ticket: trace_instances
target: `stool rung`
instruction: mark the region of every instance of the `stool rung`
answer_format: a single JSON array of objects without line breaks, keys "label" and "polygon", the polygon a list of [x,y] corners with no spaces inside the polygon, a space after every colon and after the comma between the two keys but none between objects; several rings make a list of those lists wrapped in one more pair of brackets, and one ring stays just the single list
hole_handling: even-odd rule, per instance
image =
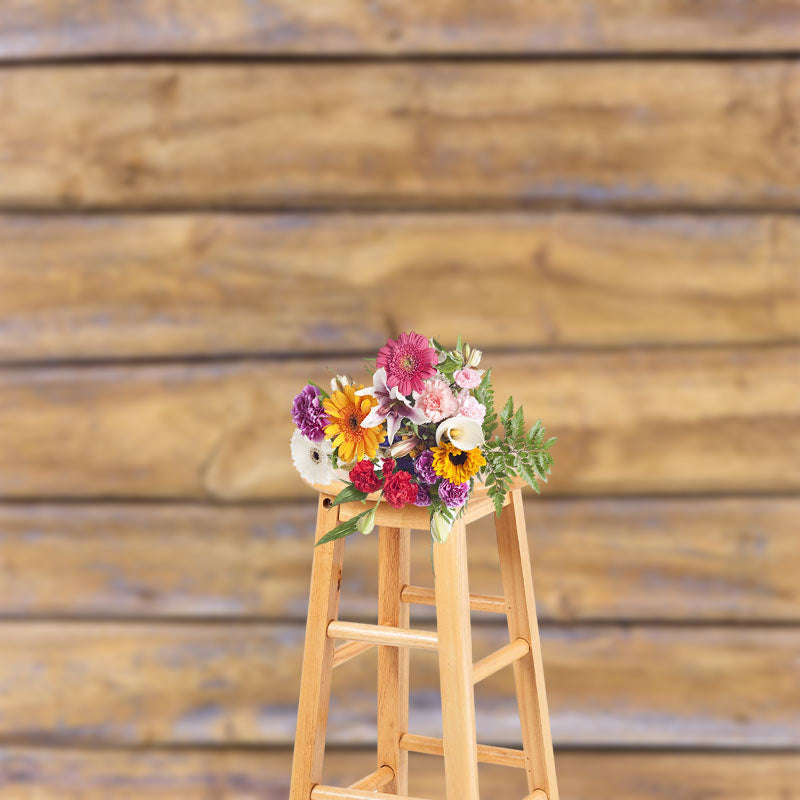
[{"label": "stool rung", "polygon": [[381,789],[394,779],[395,773],[393,769],[387,765],[383,765],[373,772],[356,782],[350,785],[349,789],[364,790],[375,791]]},{"label": "stool rung", "polygon": [[354,641],[350,641],[334,649],[333,666],[335,668],[347,662],[358,655],[373,648],[374,644],[368,642]]},{"label": "stool rung", "polygon": [[[500,596],[470,593],[470,609],[501,614],[506,614],[506,606],[504,598]],[[419,586],[407,585],[401,589],[401,600],[406,603],[435,606],[435,595],[434,590]]]},{"label": "stool rung", "polygon": [[521,638],[517,638],[474,664],[473,669],[473,683],[477,683],[528,654],[530,650],[530,646],[527,640]]},{"label": "stool rung", "polygon": [[523,800],[548,800],[548,795],[542,789],[537,789],[532,793],[526,796]]},{"label": "stool rung", "polygon": [[[511,748],[507,748],[488,745],[477,744],[477,757],[479,762],[525,769],[526,767],[524,751]],[[414,734],[407,734],[401,736],[399,745],[401,749],[411,752],[433,755],[443,756],[444,752],[442,739]]]},{"label": "stool rung", "polygon": [[402,647],[414,647],[431,650],[436,650],[438,646],[438,638],[436,633],[431,631],[409,629],[396,627],[334,620],[328,624],[327,632],[328,638],[367,642],[374,644]]},{"label": "stool rung", "polygon": [[348,788],[343,788],[321,785],[315,785],[310,793],[311,800],[423,800],[420,798],[416,798],[404,795],[391,794]]}]

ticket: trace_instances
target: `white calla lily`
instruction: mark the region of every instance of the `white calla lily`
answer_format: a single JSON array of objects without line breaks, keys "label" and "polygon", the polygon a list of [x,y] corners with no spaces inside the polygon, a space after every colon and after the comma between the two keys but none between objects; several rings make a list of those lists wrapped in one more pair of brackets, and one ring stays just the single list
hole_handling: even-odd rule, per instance
[{"label": "white calla lily", "polygon": [[481,424],[476,421],[465,416],[457,415],[441,422],[436,431],[436,444],[440,445],[444,437],[456,447],[463,451],[471,450],[484,444],[484,438]]}]

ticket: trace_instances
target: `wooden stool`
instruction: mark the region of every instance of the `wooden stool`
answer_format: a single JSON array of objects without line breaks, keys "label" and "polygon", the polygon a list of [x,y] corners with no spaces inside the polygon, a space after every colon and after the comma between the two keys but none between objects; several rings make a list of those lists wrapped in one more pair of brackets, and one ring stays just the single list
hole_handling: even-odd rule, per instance
[{"label": "wooden stool", "polygon": [[[466,524],[494,512],[490,499],[477,487],[465,513],[456,523],[446,543],[433,545],[434,590],[410,585],[410,529],[429,530],[428,509],[409,506],[397,511],[384,502],[378,503],[375,522],[379,526],[379,608],[377,625],[339,621],[338,609],[344,550],[344,538],[316,547],[314,554],[290,794],[290,800],[381,800],[408,796],[408,751],[444,756],[447,800],[479,800],[478,761],[526,769],[529,800],[558,800],[558,795],[528,548],[520,489],[510,492],[496,526],[504,597],[468,593]],[[377,769],[346,789],[321,785],[332,669],[376,645],[378,649]],[[477,745],[473,685],[513,663],[524,750]],[[408,733],[409,646],[439,651],[443,739]],[[473,665],[470,608],[507,615],[510,643]],[[320,493],[316,539],[366,508],[361,502],[332,506],[332,495]],[[409,629],[409,603],[436,605],[437,632]]]}]

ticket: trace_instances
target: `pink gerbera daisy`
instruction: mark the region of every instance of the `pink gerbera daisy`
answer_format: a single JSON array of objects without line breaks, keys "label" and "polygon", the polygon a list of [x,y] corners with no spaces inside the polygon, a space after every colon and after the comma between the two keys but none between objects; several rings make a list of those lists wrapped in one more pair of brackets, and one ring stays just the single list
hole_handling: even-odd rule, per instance
[{"label": "pink gerbera daisy", "polygon": [[400,333],[396,340],[390,340],[379,350],[376,361],[376,367],[385,367],[387,376],[387,386],[398,387],[401,394],[408,395],[413,391],[422,391],[424,380],[435,374],[438,356],[425,337],[414,332]]}]

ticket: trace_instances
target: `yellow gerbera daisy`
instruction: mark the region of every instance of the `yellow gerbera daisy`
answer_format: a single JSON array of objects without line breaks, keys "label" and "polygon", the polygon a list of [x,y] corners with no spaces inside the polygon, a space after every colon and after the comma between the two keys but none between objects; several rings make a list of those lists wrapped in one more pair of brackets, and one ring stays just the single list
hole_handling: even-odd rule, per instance
[{"label": "yellow gerbera daisy", "polygon": [[432,449],[433,457],[432,466],[435,473],[453,483],[463,483],[467,481],[481,469],[486,463],[485,459],[478,447],[465,451],[461,450],[449,443],[445,443]]},{"label": "yellow gerbera daisy", "polygon": [[345,385],[342,391],[334,391],[331,396],[323,401],[323,406],[330,419],[330,423],[324,429],[325,437],[332,440],[332,446],[337,449],[340,462],[349,462],[362,459],[365,455],[371,459],[375,457],[378,444],[384,437],[383,424],[370,428],[361,428],[361,424],[377,401],[373,396],[356,396],[355,392],[364,386]]}]

